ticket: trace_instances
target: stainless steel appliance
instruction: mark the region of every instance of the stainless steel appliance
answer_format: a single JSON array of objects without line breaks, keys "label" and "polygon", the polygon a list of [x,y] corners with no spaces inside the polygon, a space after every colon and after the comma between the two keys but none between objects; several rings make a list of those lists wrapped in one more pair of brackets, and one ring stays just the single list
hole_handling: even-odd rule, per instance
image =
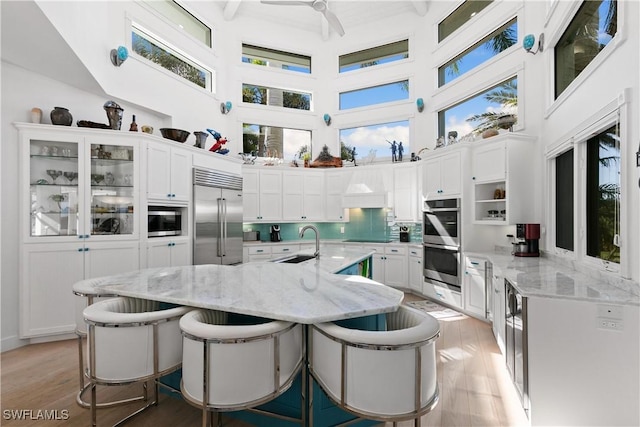
[{"label": "stainless steel appliance", "polygon": [[243,237],[242,222],[242,177],[238,175],[231,175],[211,170],[201,169],[193,169],[194,194],[194,242],[193,259],[195,265],[202,264],[238,264],[242,262]]},{"label": "stainless steel appliance", "polygon": [[409,227],[407,226],[400,226],[399,236],[400,242],[409,242],[410,240],[410,234]]},{"label": "stainless steel appliance", "polygon": [[423,253],[424,277],[433,283],[449,289],[457,293],[461,293],[460,238],[460,199],[443,199],[425,202],[423,217]]},{"label": "stainless steel appliance", "polygon": [[270,238],[271,242],[279,242],[281,241],[280,226],[278,225],[272,225],[270,229]]},{"label": "stainless steel appliance", "polygon": [[509,281],[505,279],[505,336],[506,358],[507,367],[519,396],[524,409],[528,414],[529,406],[528,383],[528,375],[527,320],[527,298],[522,296],[517,290]]},{"label": "stainless steel appliance", "polygon": [[149,206],[148,211],[148,221],[147,225],[148,237],[153,237],[176,236],[181,235],[182,231],[182,217],[180,208],[155,206]]},{"label": "stainless steel appliance", "polygon": [[540,224],[534,224],[531,223],[527,224],[516,224],[516,237],[519,239],[524,239],[523,241],[514,243],[514,255],[520,257],[539,257]]},{"label": "stainless steel appliance", "polygon": [[260,239],[260,231],[247,231],[243,232],[243,241],[259,241]]}]

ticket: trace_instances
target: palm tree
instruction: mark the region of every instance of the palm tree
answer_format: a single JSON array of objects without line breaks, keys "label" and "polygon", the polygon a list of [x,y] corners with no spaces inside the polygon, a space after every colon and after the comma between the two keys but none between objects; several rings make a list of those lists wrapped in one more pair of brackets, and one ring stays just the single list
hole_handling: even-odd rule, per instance
[{"label": "palm tree", "polygon": [[502,107],[502,111],[494,112],[489,111],[474,115],[466,119],[466,121],[478,123],[472,132],[478,134],[490,129],[499,129],[497,128],[510,129],[517,121],[517,114],[511,112],[517,107],[517,79],[515,78],[501,84],[492,90],[486,93],[483,97],[489,102],[495,104],[500,104]]}]

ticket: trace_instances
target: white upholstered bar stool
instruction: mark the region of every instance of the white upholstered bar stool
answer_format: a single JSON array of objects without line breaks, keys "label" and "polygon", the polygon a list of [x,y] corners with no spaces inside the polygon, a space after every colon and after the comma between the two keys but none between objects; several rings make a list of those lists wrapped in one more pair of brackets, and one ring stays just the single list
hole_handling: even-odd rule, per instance
[{"label": "white upholstered bar stool", "polygon": [[[82,408],[90,408],[90,403],[85,400],[83,394],[89,389],[90,383],[86,381],[87,375],[87,364],[84,354],[84,339],[87,335],[87,325],[84,319],[83,312],[85,308],[94,303],[106,299],[116,297],[117,295],[106,292],[95,286],[102,281],[101,277],[77,282],[73,285],[72,291],[75,296],[76,333],[78,345],[79,375],[79,391],[76,397],[76,401]],[[115,401],[99,404],[98,407],[106,407],[113,406],[133,400],[128,398],[126,401]],[[140,400],[142,396],[141,397],[135,400]]]},{"label": "white upholstered bar stool", "polygon": [[[183,316],[180,321],[183,337],[183,358],[181,392],[186,401],[203,410],[202,426],[214,423],[210,413],[215,411],[220,425],[220,412],[243,410],[252,410],[265,415],[276,415],[253,409],[255,407],[274,399],[290,387],[303,363],[302,326],[291,322],[266,320],[266,323],[235,325],[226,324],[226,313],[212,310],[195,310]],[[295,422],[301,422],[297,419],[277,415],[280,418]]]},{"label": "white upholstered bar stool", "polygon": [[193,308],[181,307],[160,309],[160,302],[133,298],[118,297],[93,304],[84,310],[84,317],[88,327],[88,350],[89,366],[88,373],[91,390],[91,411],[92,425],[96,427],[97,419],[96,385],[123,385],[154,380],[154,397],[146,405],[120,421],[116,425],[120,424],[153,405],[157,405],[160,382],[159,378],[180,368],[182,353],[182,338],[179,327],[179,319]]},{"label": "white upholstered bar stool", "polygon": [[403,305],[395,312],[386,314],[387,331],[369,331],[350,329],[329,322],[312,326],[310,349],[310,372],[331,400],[340,407],[362,418],[394,422],[413,419],[416,426],[420,426],[420,417],[434,408],[439,398],[437,383],[435,342],[440,334],[439,323],[435,318],[421,311]]}]

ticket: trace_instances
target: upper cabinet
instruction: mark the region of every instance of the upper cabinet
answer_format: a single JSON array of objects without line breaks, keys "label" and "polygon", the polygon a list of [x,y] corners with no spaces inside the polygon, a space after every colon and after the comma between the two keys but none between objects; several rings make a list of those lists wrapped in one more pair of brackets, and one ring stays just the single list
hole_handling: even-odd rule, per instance
[{"label": "upper cabinet", "polygon": [[428,200],[457,197],[460,197],[462,192],[462,154],[461,150],[457,149],[454,151],[440,155],[434,155],[422,161],[423,171],[423,197]]},{"label": "upper cabinet", "polygon": [[21,144],[21,227],[25,242],[59,242],[90,238],[94,240],[137,239],[139,235],[138,211],[139,203],[139,174],[138,169],[139,141],[129,136],[123,137],[115,133],[110,136],[107,132],[91,133],[75,130],[59,130],[52,126],[38,126],[19,125]]},{"label": "upper cabinet", "polygon": [[147,147],[147,197],[150,201],[173,204],[180,204],[185,205],[190,201],[191,185],[192,154],[187,150],[180,147],[173,147],[169,145],[171,143],[159,143],[149,143]]},{"label": "upper cabinet", "polygon": [[282,220],[282,171],[274,168],[269,168],[261,169],[257,168],[245,167],[242,172],[243,176],[243,218],[245,222],[276,221]]},{"label": "upper cabinet", "polygon": [[421,203],[418,190],[418,170],[414,163],[393,165],[393,203],[395,220],[401,222],[418,222],[421,220],[420,207]]},{"label": "upper cabinet", "polygon": [[349,210],[342,207],[342,196],[350,178],[352,171],[348,168],[338,168],[325,171],[325,218],[327,221],[338,222],[349,222]]},{"label": "upper cabinet", "polygon": [[282,186],[283,218],[285,220],[323,221],[325,219],[324,210],[324,192],[325,188],[323,171],[308,170],[304,170],[285,171]]},{"label": "upper cabinet", "polygon": [[536,159],[534,150],[535,146],[533,138],[513,133],[493,137],[491,141],[486,141],[473,149],[472,156],[471,180],[473,188],[474,208],[473,218],[475,223],[480,224],[495,224],[493,225],[536,222],[534,199],[535,184]]}]

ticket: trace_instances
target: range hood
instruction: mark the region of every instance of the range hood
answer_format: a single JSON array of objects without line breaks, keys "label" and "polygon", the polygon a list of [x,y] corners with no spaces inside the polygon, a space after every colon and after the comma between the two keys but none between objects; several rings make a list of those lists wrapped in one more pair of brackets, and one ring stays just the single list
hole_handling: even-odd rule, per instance
[{"label": "range hood", "polygon": [[382,208],[389,207],[389,201],[388,192],[383,181],[383,175],[380,171],[373,168],[361,167],[354,170],[345,192],[342,197],[342,208]]}]

